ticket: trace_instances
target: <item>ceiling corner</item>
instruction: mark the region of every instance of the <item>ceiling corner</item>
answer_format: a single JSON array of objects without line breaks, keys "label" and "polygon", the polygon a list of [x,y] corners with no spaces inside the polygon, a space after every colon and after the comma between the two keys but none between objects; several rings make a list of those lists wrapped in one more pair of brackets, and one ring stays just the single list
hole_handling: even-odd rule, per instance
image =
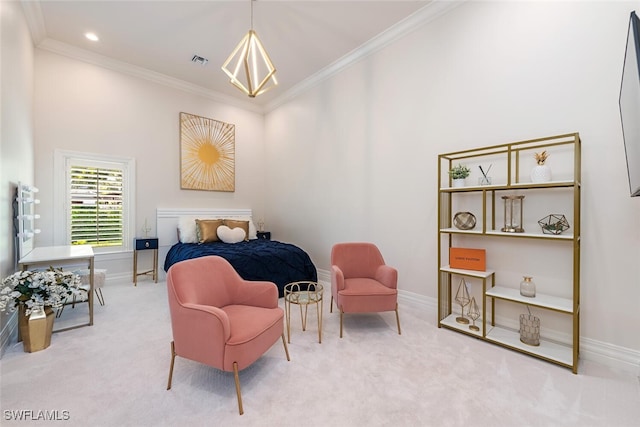
[{"label": "ceiling corner", "polygon": [[40,3],[40,1],[32,0],[21,0],[20,2],[22,6],[26,21],[30,31],[34,45],[37,46],[46,38],[46,29]]}]

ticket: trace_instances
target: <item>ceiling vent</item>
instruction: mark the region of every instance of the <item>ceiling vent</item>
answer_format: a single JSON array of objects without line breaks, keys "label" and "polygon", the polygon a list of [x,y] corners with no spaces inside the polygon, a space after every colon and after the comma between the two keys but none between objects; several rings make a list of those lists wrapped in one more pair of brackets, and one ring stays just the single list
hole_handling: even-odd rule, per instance
[{"label": "ceiling vent", "polygon": [[208,59],[201,57],[197,55],[194,55],[191,60],[193,62],[200,65],[204,66],[208,63]]}]

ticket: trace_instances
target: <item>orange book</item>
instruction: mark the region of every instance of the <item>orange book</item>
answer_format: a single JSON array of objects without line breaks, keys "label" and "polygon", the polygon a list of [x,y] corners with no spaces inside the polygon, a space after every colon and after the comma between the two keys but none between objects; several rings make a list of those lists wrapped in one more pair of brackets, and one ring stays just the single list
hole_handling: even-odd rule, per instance
[{"label": "orange book", "polygon": [[450,267],[454,268],[481,271],[486,271],[486,249],[457,248],[451,247],[450,250]]}]

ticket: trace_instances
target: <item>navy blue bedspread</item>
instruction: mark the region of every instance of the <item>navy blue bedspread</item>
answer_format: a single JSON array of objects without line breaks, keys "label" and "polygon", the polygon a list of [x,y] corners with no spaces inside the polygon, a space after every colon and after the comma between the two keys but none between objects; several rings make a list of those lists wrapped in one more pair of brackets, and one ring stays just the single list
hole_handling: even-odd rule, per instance
[{"label": "navy blue bedspread", "polygon": [[255,239],[233,244],[228,244],[221,242],[215,242],[202,244],[178,243],[172,246],[167,254],[164,265],[164,270],[168,271],[171,266],[180,261],[210,255],[218,255],[228,260],[242,278],[246,280],[257,280],[274,282],[278,288],[280,297],[283,297],[283,289],[286,284],[297,281],[317,281],[317,271],[308,254],[297,246],[272,240]]}]

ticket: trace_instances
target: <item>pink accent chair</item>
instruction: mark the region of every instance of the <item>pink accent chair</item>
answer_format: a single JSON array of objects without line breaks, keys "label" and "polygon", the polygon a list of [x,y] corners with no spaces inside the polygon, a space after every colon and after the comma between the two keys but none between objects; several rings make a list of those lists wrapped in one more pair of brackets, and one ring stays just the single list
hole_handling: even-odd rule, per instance
[{"label": "pink accent chair", "polygon": [[175,357],[179,356],[208,365],[221,370],[234,373],[239,411],[243,415],[241,392],[238,372],[255,362],[281,337],[288,361],[290,357],[284,335],[283,311],[278,305],[278,290],[276,285],[270,282],[248,281],[242,279],[228,261],[218,256],[208,256],[175,263],[167,273],[168,296],[173,336],[171,344],[171,362],[167,390],[171,388]]},{"label": "pink accent chair", "polygon": [[333,246],[331,254],[331,270],[332,292],[330,311],[332,313],[334,298],[340,313],[340,338],[343,334],[343,313],[378,312],[395,311],[398,329],[398,334],[401,334],[397,300],[397,270],[385,264],[383,257],[377,247],[373,243],[356,242],[354,243],[340,243]]}]

